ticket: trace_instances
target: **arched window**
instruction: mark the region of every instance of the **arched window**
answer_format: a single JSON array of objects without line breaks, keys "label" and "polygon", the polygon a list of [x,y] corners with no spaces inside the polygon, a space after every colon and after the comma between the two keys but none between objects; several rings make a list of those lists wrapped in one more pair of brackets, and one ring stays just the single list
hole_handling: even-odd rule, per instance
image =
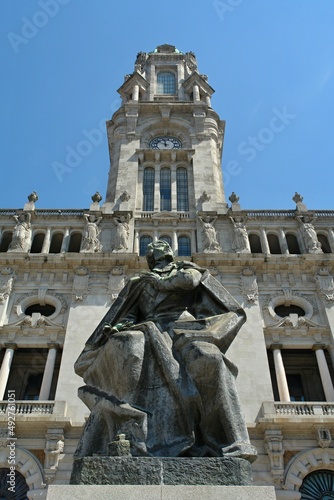
[{"label": "arched window", "polygon": [[15,483],[13,490],[14,491],[13,496],[8,490],[10,474],[13,472],[8,468],[0,468],[0,499],[6,500],[10,499],[23,500],[27,500],[28,498],[27,494],[29,490],[29,486],[28,486],[24,477],[17,469],[12,476]]},{"label": "arched window", "polygon": [[331,250],[331,249],[327,236],[323,234],[317,234],[318,240],[320,242],[322,250],[325,253],[332,253]]},{"label": "arched window", "polygon": [[175,94],[176,91],[175,76],[173,73],[169,72],[160,72],[157,77],[157,94],[161,95],[166,94],[170,95]]},{"label": "arched window", "polygon": [[0,248],[0,252],[7,252],[9,246],[12,240],[12,232],[4,232],[2,238]]},{"label": "arched window", "polygon": [[162,211],[167,210],[165,211],[170,211],[171,209],[171,173],[169,168],[164,167],[160,171],[160,210]]},{"label": "arched window", "polygon": [[140,241],[140,253],[139,251],[140,256],[145,256],[146,254],[148,245],[153,241],[151,237],[147,235],[143,236],[141,236]]},{"label": "arched window", "polygon": [[60,253],[63,239],[63,233],[57,232],[59,233],[55,233],[52,237],[50,246],[49,253]]},{"label": "arched window", "polygon": [[262,250],[261,243],[259,235],[255,234],[249,234],[249,241],[250,245],[251,253],[262,253]]},{"label": "arched window", "polygon": [[155,174],[155,170],[150,167],[144,169],[143,186],[143,211],[154,211],[154,194]]},{"label": "arched window", "polygon": [[181,167],[177,169],[176,173],[177,195],[177,211],[189,211],[188,188],[188,177],[186,168]]},{"label": "arched window", "polygon": [[291,233],[286,233],[286,239],[289,253],[292,254],[299,254],[301,253],[296,235],[295,235]]},{"label": "arched window", "polygon": [[319,470],[312,472],[305,477],[299,491],[301,494],[301,500],[327,500],[334,499],[334,472],[330,470]]},{"label": "arched window", "polygon": [[75,232],[71,234],[68,248],[67,252],[80,252],[81,243],[82,239],[82,234],[78,232]]},{"label": "arched window", "polygon": [[190,238],[185,236],[182,236],[178,238],[178,256],[190,256],[191,254],[191,245]]},{"label": "arched window", "polygon": [[272,233],[267,235],[267,238],[270,251],[271,254],[280,254],[282,253],[281,250],[278,236],[276,234],[272,234]]},{"label": "arched window", "polygon": [[45,234],[43,233],[39,233],[35,234],[31,247],[30,253],[41,253],[45,236]]},{"label": "arched window", "polygon": [[168,243],[171,247],[172,245],[172,241],[171,237],[167,235],[163,235],[162,237],[161,235],[159,239],[164,241]]}]

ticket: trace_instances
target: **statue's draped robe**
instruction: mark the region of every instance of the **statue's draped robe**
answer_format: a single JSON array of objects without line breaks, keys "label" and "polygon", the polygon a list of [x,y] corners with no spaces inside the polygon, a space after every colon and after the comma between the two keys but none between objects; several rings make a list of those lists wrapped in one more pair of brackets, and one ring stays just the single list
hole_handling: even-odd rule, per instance
[{"label": "statue's draped robe", "polygon": [[[229,293],[206,271],[190,263],[175,263],[173,268],[181,272],[193,269],[200,270],[202,276],[200,284],[192,290],[158,291],[144,279],[138,278],[129,281],[90,338],[75,364],[75,372],[82,377],[87,385],[79,389],[79,395],[90,409],[91,413],[78,446],[76,456],[86,456],[95,453],[107,453],[108,443],[116,439],[117,434],[124,433],[131,443],[131,455],[167,456],[194,455],[221,455],[224,447],[236,442],[249,442],[235,387],[236,366],[226,358],[225,353],[245,320],[245,313]],[[108,338],[103,334],[103,328],[106,323],[113,325],[125,321],[132,321],[135,325],[129,329],[115,333]]]}]

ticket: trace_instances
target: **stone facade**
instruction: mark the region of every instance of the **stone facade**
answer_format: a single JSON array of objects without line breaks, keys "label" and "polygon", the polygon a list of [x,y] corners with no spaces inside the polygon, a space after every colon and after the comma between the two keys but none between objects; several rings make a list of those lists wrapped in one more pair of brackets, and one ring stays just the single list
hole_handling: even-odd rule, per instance
[{"label": "stone facade", "polygon": [[88,209],[38,209],[38,195],[30,195],[23,209],[0,210],[0,325],[2,356],[0,375],[0,409],[1,469],[9,468],[9,439],[15,436],[16,469],[28,486],[28,498],[45,498],[48,485],[69,484],[73,455],[88,411],[76,394],[82,382],[72,367],[86,341],[128,280],[147,267],[143,255],[148,242],[160,238],[168,240],[180,260],[190,260],[210,271],[244,307],[248,319],[227,354],[239,368],[237,384],[252,443],[258,450],[258,458],[252,465],[254,486],[275,486],[277,499],[297,500],[305,477],[316,471],[334,471],[334,400],[333,377],[334,351],[334,211],[309,211],[298,193],[293,198],[294,204],[287,210],[242,210],[242,202],[234,192],[226,201],[221,170],[221,161],[225,124],[211,107],[212,89],[206,76],[199,73],[194,53],[181,53],[171,45],[162,45],[150,54],[138,53],[134,73],[127,75],[119,91],[123,102],[107,125],[111,165],[105,203],[96,192]]}]

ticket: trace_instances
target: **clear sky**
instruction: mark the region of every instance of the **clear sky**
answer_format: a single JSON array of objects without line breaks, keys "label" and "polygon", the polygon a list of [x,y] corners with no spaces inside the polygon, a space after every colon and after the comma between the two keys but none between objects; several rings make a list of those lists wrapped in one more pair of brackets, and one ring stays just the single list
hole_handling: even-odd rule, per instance
[{"label": "clear sky", "polygon": [[[302,194],[309,209],[334,209],[334,143],[333,128],[334,106],[334,0],[170,0],[166,2],[146,0],[0,0],[0,49],[2,72],[0,81],[1,117],[1,169],[2,175],[0,203],[1,208],[20,208],[26,203],[28,194],[35,190],[39,196],[36,208],[88,208],[92,197],[97,190],[105,197],[109,163],[108,150],[104,124],[121,103],[116,91],[123,82],[124,75],[132,72],[137,51],[149,52],[162,43],[171,43],[183,52],[192,51],[196,54],[200,72],[208,75],[210,84],[216,91],[212,100],[213,107],[227,123],[223,161],[227,198],[233,190],[239,195],[242,208],[265,209],[271,208],[292,209],[296,206],[291,199],[296,190]],[[70,150],[78,153],[70,164],[65,158]],[[69,169],[59,175],[58,164],[64,165]]]}]

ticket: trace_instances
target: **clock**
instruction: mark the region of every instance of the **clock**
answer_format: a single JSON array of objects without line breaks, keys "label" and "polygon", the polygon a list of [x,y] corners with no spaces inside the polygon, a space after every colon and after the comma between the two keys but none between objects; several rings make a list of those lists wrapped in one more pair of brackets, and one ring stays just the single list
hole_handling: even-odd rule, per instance
[{"label": "clock", "polygon": [[165,150],[168,149],[178,149],[182,147],[182,144],[180,140],[174,137],[170,136],[160,136],[153,138],[149,143],[149,147],[153,149]]}]

